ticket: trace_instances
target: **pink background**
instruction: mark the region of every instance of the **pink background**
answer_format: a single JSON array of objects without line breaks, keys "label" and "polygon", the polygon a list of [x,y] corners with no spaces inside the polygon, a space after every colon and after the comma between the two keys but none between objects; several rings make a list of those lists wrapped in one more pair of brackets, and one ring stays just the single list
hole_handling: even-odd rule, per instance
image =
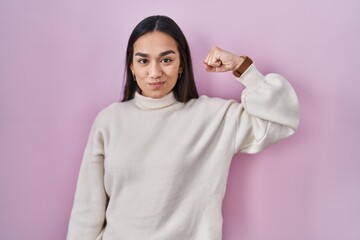
[{"label": "pink background", "polygon": [[122,90],[123,65],[127,40],[132,28],[147,15],[162,14],[171,16],[185,32],[192,50],[196,78],[200,94],[238,99],[242,88],[229,73],[213,74],[204,72],[202,61],[210,47],[215,44],[236,53],[250,55],[263,73],[278,72],[288,78],[297,91],[301,104],[301,127],[296,135],[255,155],[237,155],[232,163],[223,210],[224,216],[224,240],[360,240],[360,126],[359,76],[360,60],[360,0],[311,0],[196,1],[192,0],[172,1],[110,1],[68,0],[64,1],[34,0],[1,0],[0,5],[0,154],[0,239],[13,240],[60,240],[65,239],[81,157],[91,124],[97,112],[110,103],[119,100]]}]

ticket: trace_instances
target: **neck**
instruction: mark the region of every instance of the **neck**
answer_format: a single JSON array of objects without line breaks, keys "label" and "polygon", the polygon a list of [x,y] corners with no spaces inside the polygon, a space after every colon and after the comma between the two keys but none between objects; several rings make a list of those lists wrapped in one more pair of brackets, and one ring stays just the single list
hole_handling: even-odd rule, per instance
[{"label": "neck", "polygon": [[166,108],[167,107],[172,105],[176,103],[177,101],[174,96],[173,92],[171,92],[167,95],[161,98],[157,99],[149,97],[146,97],[137,92],[136,92],[134,97],[134,101],[137,106],[143,109],[149,110]]}]

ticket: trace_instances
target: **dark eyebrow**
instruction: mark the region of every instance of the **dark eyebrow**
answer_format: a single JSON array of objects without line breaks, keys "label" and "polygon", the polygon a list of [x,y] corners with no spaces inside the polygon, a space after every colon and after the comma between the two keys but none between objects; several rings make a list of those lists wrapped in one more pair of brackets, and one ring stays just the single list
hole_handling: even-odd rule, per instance
[{"label": "dark eyebrow", "polygon": [[[174,54],[176,53],[172,50],[167,50],[169,51],[162,52],[158,55],[161,57],[165,56],[169,54]],[[150,55],[144,53],[138,52],[134,54],[136,55],[134,56],[147,57]]]},{"label": "dark eyebrow", "polygon": [[135,56],[146,57],[148,57],[148,54],[137,52],[139,53],[135,53]]},{"label": "dark eyebrow", "polygon": [[160,57],[165,56],[169,54],[174,54],[176,53],[172,50],[168,50],[168,51],[163,52],[159,54]]}]

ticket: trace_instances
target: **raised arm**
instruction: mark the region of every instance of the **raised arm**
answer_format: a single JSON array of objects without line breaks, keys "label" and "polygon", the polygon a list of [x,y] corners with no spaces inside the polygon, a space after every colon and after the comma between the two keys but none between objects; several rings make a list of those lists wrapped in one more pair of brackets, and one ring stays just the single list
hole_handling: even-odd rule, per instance
[{"label": "raised arm", "polygon": [[295,91],[287,80],[279,74],[269,74],[265,76],[258,71],[250,58],[246,57],[241,57],[216,47],[211,49],[204,62],[206,70],[210,72],[221,72],[232,71],[239,81],[246,86],[241,97],[241,105],[234,110],[234,114],[237,119],[235,146],[235,152],[255,153],[267,146],[291,135],[297,130],[299,123],[299,103]]}]

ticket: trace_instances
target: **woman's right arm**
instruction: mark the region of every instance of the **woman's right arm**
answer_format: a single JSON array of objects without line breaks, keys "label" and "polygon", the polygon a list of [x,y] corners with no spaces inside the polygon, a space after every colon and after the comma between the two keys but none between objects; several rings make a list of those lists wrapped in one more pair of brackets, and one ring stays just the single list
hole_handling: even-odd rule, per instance
[{"label": "woman's right arm", "polygon": [[104,187],[104,148],[105,132],[100,126],[99,116],[94,121],[86,147],[84,153],[78,179],[74,202],[68,229],[67,240],[90,240],[101,239],[103,229],[105,220],[105,214],[107,202],[107,196]]}]

